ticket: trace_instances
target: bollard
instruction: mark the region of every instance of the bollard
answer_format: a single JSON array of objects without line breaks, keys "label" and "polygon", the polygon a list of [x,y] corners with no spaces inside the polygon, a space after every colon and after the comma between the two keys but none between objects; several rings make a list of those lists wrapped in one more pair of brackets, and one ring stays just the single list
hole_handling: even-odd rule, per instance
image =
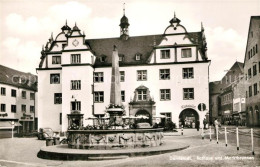
[{"label": "bollard", "polygon": [[201,134],[203,141],[204,139],[204,131],[202,127],[202,134]]},{"label": "bollard", "polygon": [[225,128],[225,144],[227,148],[227,135],[226,126]]},{"label": "bollard", "polygon": [[211,125],[210,128],[210,142],[212,140],[211,137]]},{"label": "bollard", "polygon": [[239,138],[238,131],[238,127],[236,127],[236,132],[237,144],[237,150],[239,150]]},{"label": "bollard", "polygon": [[255,155],[254,152],[253,139],[253,128],[251,128],[251,136],[252,148],[252,155]]},{"label": "bollard", "polygon": [[183,126],[182,124],[181,135],[183,135]]},{"label": "bollard", "polygon": [[[218,145],[218,127],[214,127],[216,128],[216,132],[217,142]],[[217,124],[216,126],[218,126]]]}]

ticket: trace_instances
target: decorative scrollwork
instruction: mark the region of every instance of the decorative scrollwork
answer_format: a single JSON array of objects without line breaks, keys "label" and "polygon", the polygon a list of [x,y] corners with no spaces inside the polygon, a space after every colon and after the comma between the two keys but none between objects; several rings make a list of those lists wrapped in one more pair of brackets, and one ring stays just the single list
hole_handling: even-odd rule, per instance
[{"label": "decorative scrollwork", "polygon": [[145,135],[146,140],[148,138],[150,140],[154,139],[155,141],[155,135]]},{"label": "decorative scrollwork", "polygon": [[112,143],[112,141],[113,143],[116,138],[116,134],[115,136],[110,136],[108,137],[108,141]]},{"label": "decorative scrollwork", "polygon": [[91,138],[91,142],[93,145],[93,139],[99,144],[101,140],[105,138],[105,136],[100,136],[99,138],[92,136]]},{"label": "decorative scrollwork", "polygon": [[82,134],[79,138],[80,145],[81,144],[83,144],[88,143],[89,137],[90,136],[86,135]]},{"label": "decorative scrollwork", "polygon": [[138,136],[137,138],[139,141],[143,139],[143,137],[142,136]]}]

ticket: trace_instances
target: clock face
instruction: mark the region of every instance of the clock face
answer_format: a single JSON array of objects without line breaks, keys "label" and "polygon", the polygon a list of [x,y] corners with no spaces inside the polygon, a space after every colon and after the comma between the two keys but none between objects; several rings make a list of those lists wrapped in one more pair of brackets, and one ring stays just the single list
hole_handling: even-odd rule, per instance
[{"label": "clock face", "polygon": [[75,47],[80,43],[75,39],[72,43]]}]

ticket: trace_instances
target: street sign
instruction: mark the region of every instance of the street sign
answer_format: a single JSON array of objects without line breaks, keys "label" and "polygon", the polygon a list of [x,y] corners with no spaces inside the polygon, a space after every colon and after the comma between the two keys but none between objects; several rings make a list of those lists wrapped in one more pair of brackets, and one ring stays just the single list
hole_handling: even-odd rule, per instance
[{"label": "street sign", "polygon": [[205,111],[206,109],[206,105],[204,103],[200,103],[198,106],[199,111]]}]

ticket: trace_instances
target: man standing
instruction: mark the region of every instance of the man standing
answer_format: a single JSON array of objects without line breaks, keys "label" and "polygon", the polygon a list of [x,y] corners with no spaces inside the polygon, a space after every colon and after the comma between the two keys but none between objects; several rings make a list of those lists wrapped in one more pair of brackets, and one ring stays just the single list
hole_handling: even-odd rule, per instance
[{"label": "man standing", "polygon": [[218,131],[219,127],[220,123],[219,123],[217,118],[216,117],[214,123],[215,129],[214,127],[215,133],[215,138],[217,138],[217,134],[219,130]]},{"label": "man standing", "polygon": [[203,121],[204,127],[205,130],[206,128],[206,126],[207,122],[205,117]]}]

